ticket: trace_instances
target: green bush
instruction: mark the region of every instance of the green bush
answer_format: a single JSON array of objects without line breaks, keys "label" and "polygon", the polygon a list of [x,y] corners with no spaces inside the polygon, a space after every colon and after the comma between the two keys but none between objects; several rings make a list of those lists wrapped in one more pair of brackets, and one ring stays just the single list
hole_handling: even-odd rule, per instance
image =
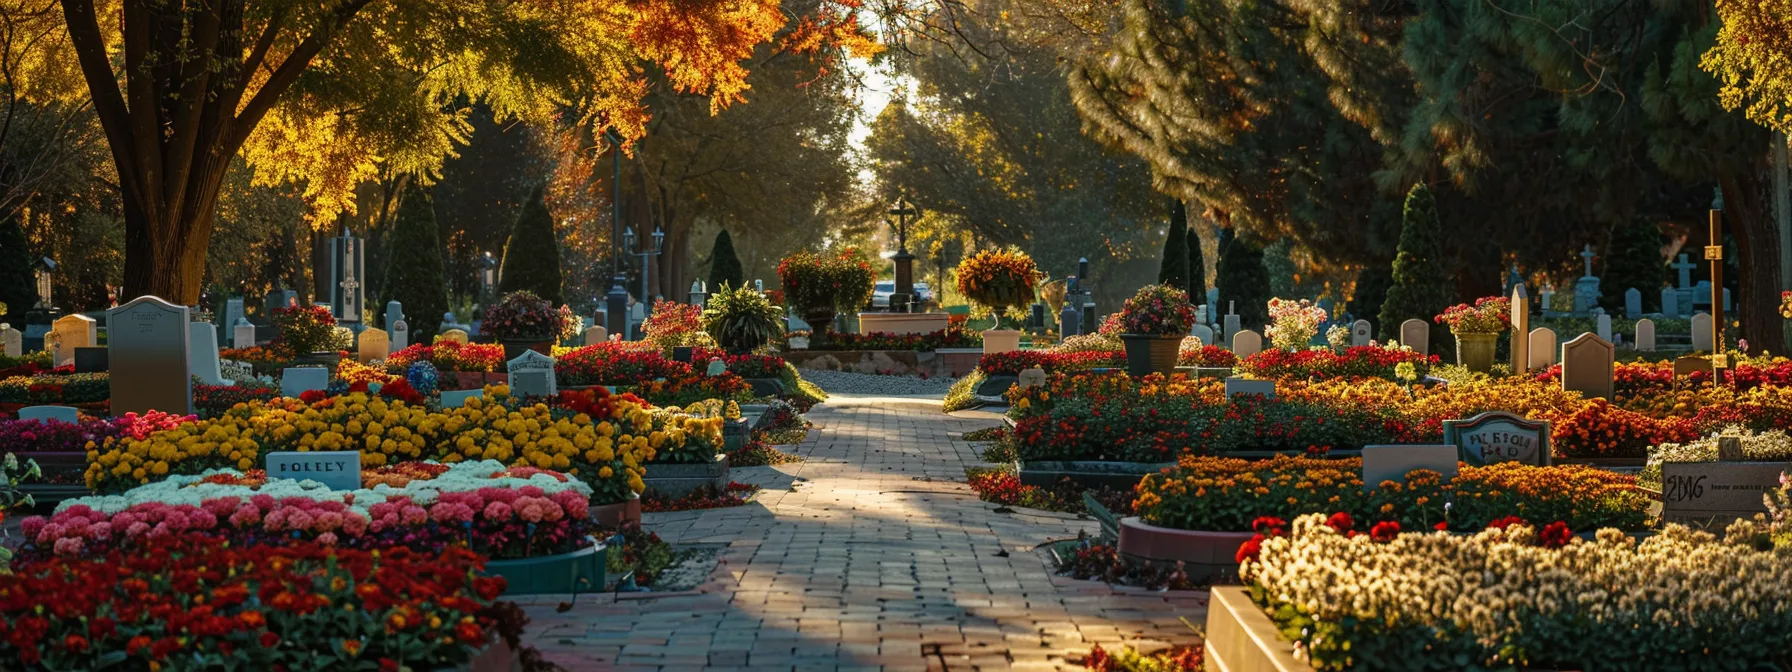
[{"label": "green bush", "polygon": [[[426,188],[414,190],[402,200],[386,246],[390,253],[381,294],[387,299],[399,301],[402,305],[412,342],[428,342],[427,336],[437,334],[443,314],[448,310],[441,245],[438,239],[438,227],[433,208],[433,190]],[[389,332],[393,325],[388,324],[384,326]]]},{"label": "green bush", "polygon": [[0,321],[9,321],[21,330],[25,313],[35,306],[39,298],[36,291],[32,259],[25,234],[15,217],[0,223],[0,304],[4,304],[4,309],[0,309]]},{"label": "green bush", "polygon": [[1624,316],[1624,293],[1634,287],[1640,291],[1643,312],[1657,311],[1660,307],[1660,290],[1667,280],[1666,260],[1661,254],[1661,236],[1659,227],[1652,221],[1640,218],[1614,227],[1607,247],[1601,279],[1602,296],[1600,303],[1610,314]]},{"label": "green bush", "polygon": [[1267,302],[1270,298],[1270,278],[1264,263],[1262,245],[1248,237],[1238,236],[1228,229],[1222,231],[1222,241],[1215,283],[1219,290],[1217,314],[1224,316],[1230,305],[1240,317],[1242,328],[1259,330],[1268,322]]},{"label": "green bush", "polygon": [[711,296],[702,311],[701,321],[703,329],[722,347],[732,352],[754,352],[783,334],[783,311],[766,298],[764,294],[751,287],[725,285]]},{"label": "green bush", "polygon": [[1186,208],[1181,201],[1177,201],[1174,206],[1172,217],[1183,221],[1188,255],[1189,279],[1187,289],[1191,302],[1197,305],[1203,305],[1208,302],[1206,276],[1206,267],[1201,245],[1201,239],[1194,229],[1186,226]]},{"label": "green bush", "polygon": [[[1397,255],[1392,266],[1392,280],[1381,308],[1379,324],[1381,338],[1386,341],[1397,340],[1400,324],[1408,319],[1420,319],[1430,323],[1451,304],[1453,277],[1447,272],[1435,199],[1423,184],[1415,184],[1409,192],[1405,204],[1402,231]],[[1433,326],[1431,339],[1432,353],[1436,354],[1448,333]]]},{"label": "green bush", "polygon": [[717,234],[714,240],[711,257],[711,266],[708,278],[708,292],[720,292],[723,287],[741,287],[744,283],[744,270],[734,248],[730,233],[725,228]]},{"label": "green bush", "polygon": [[552,217],[546,206],[544,189],[538,187],[519,215],[506,244],[500,272],[499,290],[506,294],[519,291],[529,291],[555,305],[563,304],[561,260]]}]

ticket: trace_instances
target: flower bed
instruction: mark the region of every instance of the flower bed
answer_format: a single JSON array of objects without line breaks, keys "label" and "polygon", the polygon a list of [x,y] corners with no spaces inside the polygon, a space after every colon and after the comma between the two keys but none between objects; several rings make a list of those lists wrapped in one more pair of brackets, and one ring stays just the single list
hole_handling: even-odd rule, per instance
[{"label": "flower bed", "polygon": [[1611,527],[1634,531],[1646,528],[1650,497],[1636,488],[1634,477],[1583,466],[1532,467],[1509,462],[1481,467],[1463,465],[1455,480],[1443,484],[1434,472],[1413,472],[1404,483],[1386,482],[1373,491],[1365,491],[1360,458],[1325,460],[1284,457],[1255,461],[1222,458],[1184,457],[1176,469],[1145,477],[1136,490],[1135,511],[1148,524],[1182,530],[1248,532],[1259,517],[1287,519],[1310,513],[1345,512],[1357,520],[1395,521],[1404,529],[1476,531],[1509,516],[1540,522],[1564,521],[1572,531]]},{"label": "flower bed", "polygon": [[494,372],[502,370],[505,363],[503,346],[495,344],[463,344],[456,341],[441,341],[433,344],[416,344],[390,354],[385,361],[386,372],[397,375],[403,375],[414,362],[430,362],[439,372]]},{"label": "flower bed", "polygon": [[[264,402],[280,396],[280,390],[277,386],[257,380],[234,381],[235,385],[209,385],[195,380],[192,386],[193,403],[194,409],[199,416],[209,418],[221,415],[237,405],[260,401]],[[345,366],[353,362],[344,362]]]},{"label": "flower bed", "polygon": [[959,325],[942,330],[923,334],[894,334],[879,332],[864,334],[835,334],[825,343],[811,342],[809,350],[901,350],[930,351],[959,348],[979,348],[983,345],[981,333],[967,331]]},{"label": "flower bed", "polygon": [[1519,524],[1485,530],[1471,536],[1432,533],[1350,534],[1327,525],[1325,516],[1316,514],[1295,519],[1291,535],[1266,539],[1241,569],[1253,599],[1316,669],[1349,670],[1359,661],[1447,661],[1455,669],[1697,669],[1717,664],[1729,669],[1764,669],[1782,665],[1792,641],[1792,608],[1786,596],[1792,570],[1782,553],[1756,550],[1747,534],[1733,533],[1722,539],[1674,524],[1639,543],[1617,530],[1600,530],[1595,542]]},{"label": "flower bed", "polygon": [[60,404],[64,405],[97,403],[108,401],[110,397],[109,375],[105,373],[71,373],[39,374],[27,376],[14,376],[0,380],[0,403],[33,405]]},{"label": "flower bed", "polygon": [[470,550],[450,547],[427,555],[400,546],[377,553],[299,543],[284,547],[235,545],[196,537],[176,537],[142,552],[115,551],[93,558],[51,558],[0,577],[0,659],[8,669],[45,670],[102,669],[155,669],[178,662],[195,667],[242,669],[447,669],[466,665],[490,643],[494,632],[514,642],[523,622],[514,606],[495,602],[505,585],[502,579],[474,577],[485,561]]},{"label": "flower bed", "polygon": [[1000,353],[985,354],[980,358],[978,368],[986,375],[1003,375],[1014,376],[1027,369],[1038,368],[1048,372],[1121,367],[1125,364],[1125,352],[1093,351],[1064,353],[1038,350],[1020,350]]},{"label": "flower bed", "polygon": [[1413,364],[1415,377],[1424,377],[1431,366],[1437,364],[1438,357],[1423,355],[1412,350],[1369,346],[1354,346],[1339,352],[1324,348],[1292,350],[1264,350],[1245,358],[1237,367],[1242,371],[1257,378],[1358,378],[1367,377],[1396,380],[1396,366],[1402,363]]},{"label": "flower bed", "polygon": [[693,366],[706,366],[710,358],[719,358],[723,360],[729,372],[744,378],[776,379],[783,375],[786,363],[783,358],[775,355],[733,354],[718,349],[698,347],[694,349],[692,358]]},{"label": "flower bed", "polygon": [[413,463],[364,473],[362,490],[334,491],[313,481],[268,480],[263,472],[222,469],[150,483],[119,495],[88,497],[63,502],[50,518],[32,517],[21,522],[28,543],[24,555],[75,555],[147,548],[174,534],[196,534],[226,539],[238,544],[285,544],[302,541],[356,548],[389,548],[397,546],[435,550],[462,544],[492,558],[521,558],[564,553],[591,545],[584,540],[593,529],[588,504],[591,488],[566,474],[527,467],[507,468],[499,462],[486,460],[448,465]]}]

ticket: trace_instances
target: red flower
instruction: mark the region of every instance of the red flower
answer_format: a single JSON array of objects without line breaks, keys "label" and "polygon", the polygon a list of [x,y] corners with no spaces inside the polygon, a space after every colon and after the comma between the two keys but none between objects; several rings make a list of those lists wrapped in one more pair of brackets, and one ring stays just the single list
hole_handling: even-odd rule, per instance
[{"label": "red flower", "polygon": [[70,634],[65,639],[63,645],[66,650],[76,653],[84,653],[89,647],[89,643],[87,639],[77,634]]},{"label": "red flower", "polygon": [[1339,533],[1348,533],[1353,529],[1354,522],[1351,516],[1346,512],[1339,511],[1333,514],[1326,520],[1326,524]]},{"label": "red flower", "polygon": [[133,636],[127,643],[126,648],[127,655],[134,656],[147,647],[151,644],[151,638],[141,635]]},{"label": "red flower", "polygon": [[1255,518],[1252,523],[1252,529],[1259,534],[1272,537],[1281,536],[1285,533],[1285,529],[1287,525],[1286,521],[1278,517],[1268,516]]},{"label": "red flower", "polygon": [[1520,517],[1513,515],[1509,515],[1490,522],[1488,528],[1495,528],[1503,530],[1514,525],[1524,525],[1528,527],[1529,523]]},{"label": "red flower", "polygon": [[1434,525],[1434,529],[1438,531],[1448,531],[1449,527],[1447,522],[1441,521]]},{"label": "red flower", "polygon": [[1548,524],[1538,535],[1543,546],[1547,548],[1559,548],[1568,544],[1573,534],[1565,522],[1559,521]]},{"label": "red flower", "polygon": [[273,648],[277,646],[281,640],[280,636],[272,632],[263,632],[258,639],[259,644],[264,648]]},{"label": "red flower", "polygon": [[486,639],[484,631],[477,623],[469,622],[463,622],[456,626],[455,631],[456,639],[466,644],[473,645],[482,645],[486,643]]},{"label": "red flower", "polygon": [[1251,560],[1257,560],[1260,555],[1262,541],[1266,538],[1261,534],[1256,534],[1252,538],[1241,545],[1235,555],[1235,561],[1241,563],[1248,559]]},{"label": "red flower", "polygon": [[1400,527],[1398,523],[1393,521],[1383,521],[1377,523],[1371,528],[1370,535],[1373,540],[1384,543],[1393,541],[1397,537],[1400,532]]},{"label": "red flower", "polygon": [[398,662],[391,659],[382,657],[379,661],[379,672],[398,672],[401,668]]}]

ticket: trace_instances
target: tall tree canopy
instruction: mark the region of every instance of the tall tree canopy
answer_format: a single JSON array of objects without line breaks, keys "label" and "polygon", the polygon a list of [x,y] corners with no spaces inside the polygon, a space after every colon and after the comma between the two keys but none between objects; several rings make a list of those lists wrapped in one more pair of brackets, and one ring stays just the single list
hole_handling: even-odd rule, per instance
[{"label": "tall tree canopy", "polygon": [[[319,223],[352,209],[354,187],[381,172],[430,173],[465,137],[465,100],[484,100],[502,117],[545,122],[570,110],[582,124],[616,129],[626,138],[639,138],[649,122],[647,64],[672,90],[706,96],[712,111],[742,99],[747,87],[744,60],[787,23],[777,0],[601,0],[590,2],[463,0],[420,2],[365,0],[150,2],[139,0],[60,0],[63,20],[116,163],[126,223],[125,293],[152,293],[185,303],[196,300],[220,188],[230,162],[241,151],[256,170],[258,181],[301,181]],[[844,7],[823,5],[784,44],[799,50],[837,41],[867,47]]]}]

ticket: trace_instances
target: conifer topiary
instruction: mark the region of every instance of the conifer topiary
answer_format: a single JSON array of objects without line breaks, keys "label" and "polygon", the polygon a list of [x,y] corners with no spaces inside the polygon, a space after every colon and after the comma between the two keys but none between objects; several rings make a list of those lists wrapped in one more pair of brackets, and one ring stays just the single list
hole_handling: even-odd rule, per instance
[{"label": "conifer topiary", "polygon": [[1601,304],[1610,314],[1623,315],[1626,291],[1632,288],[1640,290],[1643,312],[1659,311],[1660,289],[1668,279],[1666,261],[1661,252],[1662,243],[1660,229],[1655,222],[1639,218],[1628,223],[1615,226],[1606,249],[1601,277]]},{"label": "conifer topiary", "polygon": [[[442,250],[438,237],[438,227],[433,208],[433,190],[419,187],[403,197],[395,217],[395,223],[388,240],[388,265],[383,277],[382,297],[401,302],[412,343],[427,343],[438,331],[442,317],[448,309]],[[384,329],[390,331],[393,325],[387,324]]]},{"label": "conifer topiary", "polygon": [[[1184,225],[1189,269],[1189,278],[1187,289],[1191,302],[1198,306],[1208,304],[1205,263],[1201,239],[1195,230]],[[1179,200],[1175,205],[1173,217],[1180,216],[1186,223],[1186,209]]]},{"label": "conifer topiary", "polygon": [[715,236],[711,257],[711,266],[708,278],[708,291],[712,293],[720,292],[723,286],[738,288],[744,284],[744,270],[733,245],[730,233],[724,228]]},{"label": "conifer topiary", "polygon": [[557,306],[563,304],[561,260],[552,217],[546,206],[544,189],[538,186],[519,215],[506,245],[500,272],[499,290],[504,294],[527,290]]},{"label": "conifer topiary", "polygon": [[1180,201],[1173,201],[1169,226],[1164,246],[1157,283],[1185,290],[1188,286],[1190,273],[1187,236],[1186,213]]},{"label": "conifer topiary", "polygon": [[[1397,340],[1401,323],[1409,319],[1419,319],[1430,323],[1450,305],[1454,278],[1447,272],[1435,199],[1423,183],[1411,187],[1405,201],[1402,228],[1397,255],[1392,266],[1392,277],[1380,314],[1379,332],[1383,340]],[[1443,343],[1437,337],[1440,332],[1434,325],[1431,342],[1433,355]]]},{"label": "conifer topiary", "polygon": [[1268,320],[1267,304],[1270,297],[1270,278],[1263,261],[1263,246],[1248,236],[1239,236],[1229,230],[1222,230],[1222,242],[1216,275],[1216,285],[1219,291],[1218,302],[1214,312],[1223,318],[1229,308],[1239,314],[1241,328],[1262,331]]}]

